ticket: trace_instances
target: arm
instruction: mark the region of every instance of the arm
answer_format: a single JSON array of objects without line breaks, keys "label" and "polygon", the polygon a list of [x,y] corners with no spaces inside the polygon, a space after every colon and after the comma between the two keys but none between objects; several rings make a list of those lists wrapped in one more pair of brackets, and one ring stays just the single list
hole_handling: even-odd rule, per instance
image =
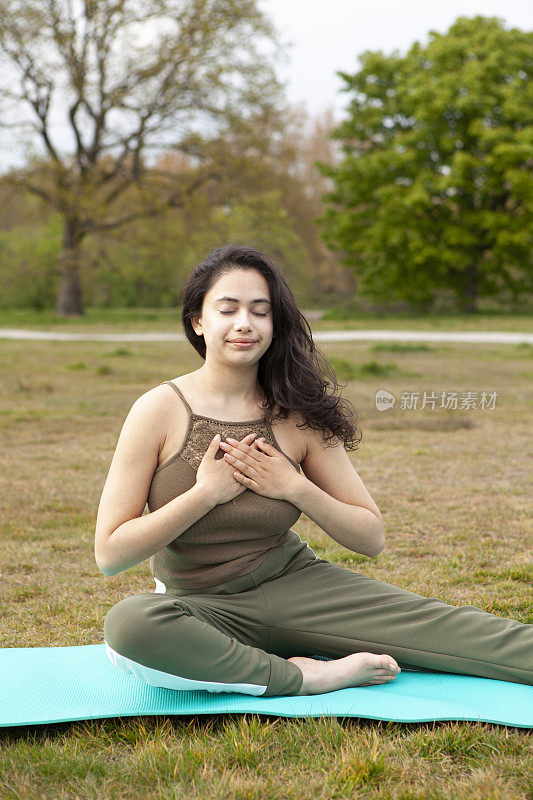
[{"label": "arm", "polygon": [[166,546],[214,507],[209,495],[202,486],[196,483],[193,487],[157,510],[141,517],[131,519],[121,524],[108,539],[105,548],[105,555],[95,556],[100,571],[107,576],[111,576],[124,571],[144,561]]},{"label": "arm", "polygon": [[147,500],[149,489],[165,437],[162,413],[157,393],[146,393],[134,403],[123,425],[102,494],[98,510],[95,535],[95,560],[102,574],[111,576],[135,566],[162,549],[213,508],[216,503],[212,501],[204,487],[198,484],[152,513],[142,516]]},{"label": "arm", "polygon": [[326,446],[319,431],[307,430],[307,451],[301,465],[305,475],[299,474],[291,485],[287,499],[309,517],[332,538],[347,549],[371,557],[377,556],[384,546],[385,538],[381,513],[354,468],[341,441],[335,446]]}]

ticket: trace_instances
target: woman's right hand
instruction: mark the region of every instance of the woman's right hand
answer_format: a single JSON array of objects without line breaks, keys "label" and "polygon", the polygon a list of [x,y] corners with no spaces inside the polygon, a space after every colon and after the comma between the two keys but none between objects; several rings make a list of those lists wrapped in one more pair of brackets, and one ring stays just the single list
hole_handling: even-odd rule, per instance
[{"label": "woman's right hand", "polygon": [[[204,485],[208,490],[212,498],[216,500],[217,505],[231,500],[246,491],[246,487],[237,481],[234,476],[235,469],[224,457],[224,452],[219,446],[221,440],[213,438],[210,443],[197,470],[196,483]],[[240,441],[250,445],[255,441],[255,434],[249,434]],[[222,458],[214,458],[220,450]]]}]

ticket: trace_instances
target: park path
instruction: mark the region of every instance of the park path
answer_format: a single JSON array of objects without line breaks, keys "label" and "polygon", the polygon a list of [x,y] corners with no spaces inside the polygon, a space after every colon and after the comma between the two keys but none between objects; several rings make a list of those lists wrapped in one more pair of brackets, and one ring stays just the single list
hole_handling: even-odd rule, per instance
[{"label": "park path", "polygon": [[[453,332],[389,330],[338,330],[314,332],[312,338],[318,342],[382,341],[452,342],[466,343],[533,344],[533,333],[509,332]],[[160,332],[106,333],[47,331],[0,328],[0,339],[27,340],[88,341],[123,342],[155,342],[186,341],[184,333]]]}]

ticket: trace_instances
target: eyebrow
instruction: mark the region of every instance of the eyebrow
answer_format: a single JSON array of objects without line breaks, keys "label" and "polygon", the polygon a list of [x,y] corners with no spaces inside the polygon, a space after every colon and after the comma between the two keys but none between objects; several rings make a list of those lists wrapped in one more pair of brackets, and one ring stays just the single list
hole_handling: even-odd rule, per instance
[{"label": "eyebrow", "polygon": [[[213,302],[225,301],[234,302],[238,303],[240,301],[236,298],[228,297],[229,296],[226,296],[219,298]],[[271,305],[270,301],[268,299],[264,298],[259,298],[251,301],[251,304],[260,303],[266,303],[270,305]]]}]

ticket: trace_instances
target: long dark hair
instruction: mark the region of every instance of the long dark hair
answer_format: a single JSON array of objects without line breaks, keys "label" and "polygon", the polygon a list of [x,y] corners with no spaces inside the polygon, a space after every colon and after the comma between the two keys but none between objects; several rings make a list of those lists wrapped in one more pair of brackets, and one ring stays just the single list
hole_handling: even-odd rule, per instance
[{"label": "long dark hair", "polygon": [[[328,443],[335,437],[343,440],[346,450],[355,450],[363,437],[356,421],[356,412],[351,403],[341,397],[335,397],[334,393],[339,387],[334,371],[326,356],[315,346],[310,326],[298,307],[293,293],[280,271],[264,252],[242,244],[233,243],[211,250],[206,259],[193,268],[180,296],[182,304],[182,324],[188,340],[204,360],[206,355],[206,344],[203,336],[195,334],[190,318],[201,316],[204,298],[219,276],[235,269],[256,270],[266,279],[269,287],[272,306],[274,336],[270,346],[261,358],[258,367],[258,379],[267,400],[263,407],[266,420],[286,419],[291,411],[298,411],[305,419],[305,424],[297,427],[308,427],[331,434],[324,437]],[[276,403],[281,413],[273,414]]]}]

